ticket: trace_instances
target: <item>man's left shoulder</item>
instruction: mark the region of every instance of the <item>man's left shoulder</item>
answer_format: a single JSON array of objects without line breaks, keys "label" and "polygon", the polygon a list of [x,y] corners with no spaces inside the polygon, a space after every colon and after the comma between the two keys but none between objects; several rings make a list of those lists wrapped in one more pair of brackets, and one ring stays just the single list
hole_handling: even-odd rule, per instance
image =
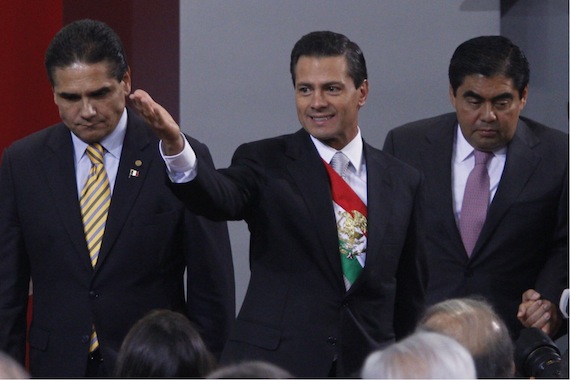
[{"label": "man's left shoulder", "polygon": [[377,165],[398,174],[398,176],[406,177],[414,181],[418,181],[420,177],[420,173],[419,170],[399,159],[387,153],[365,143],[364,148],[368,166],[373,170]]},{"label": "man's left shoulder", "polygon": [[548,143],[552,142],[557,144],[564,145],[568,146],[568,133],[558,129],[553,128],[539,122],[526,117],[520,116],[520,119],[532,133],[544,143]]}]

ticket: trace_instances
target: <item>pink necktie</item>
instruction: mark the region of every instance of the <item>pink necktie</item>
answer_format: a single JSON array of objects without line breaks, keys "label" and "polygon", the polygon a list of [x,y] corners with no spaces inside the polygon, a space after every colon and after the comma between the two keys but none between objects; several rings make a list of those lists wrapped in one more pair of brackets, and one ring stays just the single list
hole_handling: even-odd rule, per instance
[{"label": "pink necktie", "polygon": [[490,196],[490,181],[486,166],[488,161],[493,157],[493,153],[474,150],[475,161],[475,165],[468,177],[466,184],[461,211],[459,224],[461,236],[468,256],[470,256],[472,252],[483,226],[486,217]]}]

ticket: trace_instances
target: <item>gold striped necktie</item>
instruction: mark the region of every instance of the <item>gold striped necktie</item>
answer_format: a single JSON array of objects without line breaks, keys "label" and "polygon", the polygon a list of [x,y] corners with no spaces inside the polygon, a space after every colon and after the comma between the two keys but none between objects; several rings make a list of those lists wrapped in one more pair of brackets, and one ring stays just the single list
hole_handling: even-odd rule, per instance
[{"label": "gold striped necktie", "polygon": [[[89,251],[92,266],[95,267],[97,262],[105,228],[111,197],[110,187],[108,177],[103,162],[104,149],[98,142],[87,146],[86,153],[92,164],[88,177],[80,197],[80,204],[86,240]],[[92,331],[89,352],[95,351],[99,345],[95,329]]]}]

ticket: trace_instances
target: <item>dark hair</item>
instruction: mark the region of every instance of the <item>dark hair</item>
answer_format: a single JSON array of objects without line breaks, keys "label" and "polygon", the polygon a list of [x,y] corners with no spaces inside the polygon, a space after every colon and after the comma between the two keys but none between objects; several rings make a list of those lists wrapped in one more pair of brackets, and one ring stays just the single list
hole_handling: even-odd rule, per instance
[{"label": "dark hair", "polygon": [[122,343],[115,369],[115,376],[120,377],[203,377],[214,368],[215,363],[212,355],[206,347],[202,339],[189,320],[180,313],[169,310],[154,310],[140,320],[132,327]]},{"label": "dark hair", "polygon": [[497,75],[502,75],[513,80],[514,85],[520,98],[529,81],[529,64],[522,50],[507,38],[502,36],[482,36],[468,40],[457,47],[451,59],[448,73],[451,86],[455,95],[458,87],[462,84],[466,76],[476,74],[480,74],[486,77],[491,77]]},{"label": "dark hair", "polygon": [[118,35],[106,24],[102,22],[88,19],[83,19],[71,23],[62,28],[55,36],[50,43],[47,50],[44,61],[50,83],[54,86],[54,72],[56,68],[64,68],[76,62],[81,62],[89,64],[99,63],[105,61],[109,63],[111,67],[111,75],[120,82],[129,68],[124,48]]},{"label": "dark hair", "polygon": [[356,88],[360,87],[364,81],[368,78],[366,64],[364,56],[359,46],[355,43],[351,41],[344,35],[328,31],[316,31],[303,36],[295,45],[291,53],[290,68],[293,84],[295,86],[296,80],[295,69],[298,61],[301,56],[321,57],[332,57],[344,55],[348,64],[348,74],[354,82]]}]

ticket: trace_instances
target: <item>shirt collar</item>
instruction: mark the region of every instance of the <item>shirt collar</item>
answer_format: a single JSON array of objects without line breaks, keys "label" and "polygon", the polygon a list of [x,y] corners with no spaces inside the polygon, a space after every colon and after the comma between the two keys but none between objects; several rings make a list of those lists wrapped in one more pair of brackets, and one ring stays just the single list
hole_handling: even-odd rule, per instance
[{"label": "shirt collar", "polygon": [[[126,134],[127,118],[127,110],[125,108],[121,117],[115,129],[100,142],[107,152],[117,159],[119,159],[121,153],[123,141]],[[76,165],[84,154],[88,144],[83,141],[74,134],[70,132],[72,137],[72,141],[74,146],[75,157]]]},{"label": "shirt collar", "polygon": [[[359,173],[361,166],[363,150],[363,143],[360,130],[358,127],[357,136],[352,140],[343,148],[341,150],[349,159],[352,165],[356,170],[357,175]],[[310,136],[318,152],[321,157],[325,162],[330,163],[333,156],[337,151],[337,150],[323,143],[311,135]]]}]

